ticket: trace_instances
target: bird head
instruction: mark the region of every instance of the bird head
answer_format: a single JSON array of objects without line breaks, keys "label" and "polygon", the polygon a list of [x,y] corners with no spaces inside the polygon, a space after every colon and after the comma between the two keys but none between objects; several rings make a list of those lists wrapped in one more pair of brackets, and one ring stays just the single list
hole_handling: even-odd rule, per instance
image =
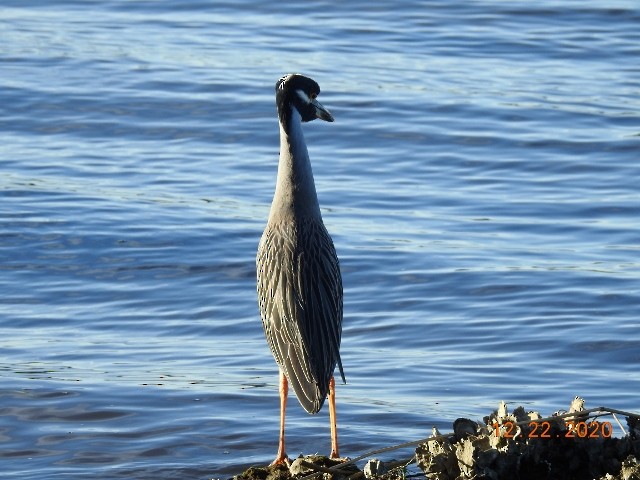
[{"label": "bird head", "polygon": [[282,117],[287,115],[289,108],[296,108],[300,115],[303,122],[308,122],[318,118],[329,122],[333,122],[334,118],[328,110],[318,102],[317,97],[320,92],[320,86],[312,79],[299,74],[289,74],[279,79],[275,86],[276,94],[276,99],[279,115]]}]

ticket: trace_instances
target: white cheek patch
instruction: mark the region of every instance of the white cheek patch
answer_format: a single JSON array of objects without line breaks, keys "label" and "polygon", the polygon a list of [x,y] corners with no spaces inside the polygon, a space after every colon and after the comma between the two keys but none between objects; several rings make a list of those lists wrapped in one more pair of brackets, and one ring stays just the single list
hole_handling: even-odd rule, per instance
[{"label": "white cheek patch", "polygon": [[304,91],[300,90],[296,90],[297,95],[301,98],[301,100],[307,104],[309,104],[311,103],[311,99],[309,97]]}]

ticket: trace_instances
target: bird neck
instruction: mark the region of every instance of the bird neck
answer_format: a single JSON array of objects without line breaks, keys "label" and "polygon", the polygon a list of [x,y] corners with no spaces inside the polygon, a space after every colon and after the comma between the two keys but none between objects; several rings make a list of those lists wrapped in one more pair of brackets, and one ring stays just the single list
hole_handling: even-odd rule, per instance
[{"label": "bird neck", "polygon": [[302,129],[302,122],[301,117],[296,108],[291,107],[290,115],[286,116],[279,115],[280,121],[280,152],[276,188],[271,209],[270,217],[278,216],[290,218],[311,217],[321,218],[311,165]]}]

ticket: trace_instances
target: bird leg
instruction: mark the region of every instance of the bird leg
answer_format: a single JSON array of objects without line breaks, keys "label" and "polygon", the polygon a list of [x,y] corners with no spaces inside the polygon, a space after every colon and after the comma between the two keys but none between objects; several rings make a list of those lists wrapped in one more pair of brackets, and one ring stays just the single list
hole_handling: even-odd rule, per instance
[{"label": "bird leg", "polygon": [[280,392],[280,422],[279,445],[277,454],[275,459],[270,465],[276,465],[284,463],[288,463],[288,458],[285,449],[285,416],[288,391],[288,381],[284,373],[280,370],[279,394]]},{"label": "bird leg", "polygon": [[329,405],[330,426],[331,430],[331,451],[330,458],[339,458],[339,452],[337,434],[337,422],[336,418],[335,395],[335,383],[334,378],[332,375],[329,384],[329,395],[328,393]]}]

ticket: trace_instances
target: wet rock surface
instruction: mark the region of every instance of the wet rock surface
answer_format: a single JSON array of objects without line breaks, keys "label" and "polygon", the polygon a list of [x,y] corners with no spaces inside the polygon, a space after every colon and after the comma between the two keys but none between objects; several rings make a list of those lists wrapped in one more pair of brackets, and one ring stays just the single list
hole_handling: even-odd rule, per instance
[{"label": "wet rock surface", "polygon": [[[362,460],[362,471],[355,464],[343,465],[336,470],[346,459],[334,460],[320,456],[299,457],[289,465],[249,468],[233,480],[274,480],[298,478],[337,479],[386,479],[425,478],[435,480],[535,480],[640,480],[640,418],[634,414],[626,417],[625,436],[613,437],[613,420],[605,408],[585,410],[583,399],[576,397],[566,412],[558,412],[544,419],[538,412],[527,412],[521,406],[509,412],[506,404],[501,402],[498,409],[479,422],[463,418],[457,419],[452,426],[454,433],[442,435],[434,428],[432,437],[423,441],[415,450],[415,458],[399,462],[374,459]],[[406,464],[413,460],[419,469],[413,468],[415,472],[407,472]]]},{"label": "wet rock surface", "polygon": [[320,469],[328,469],[344,463],[346,459],[331,459],[325,456],[310,455],[308,456],[301,456],[292,461],[288,466],[284,464],[261,467],[251,467],[241,474],[233,477],[233,480],[281,480],[297,478],[302,478],[319,472],[318,479],[345,479],[355,474],[362,473],[356,465],[348,465],[340,469],[340,473],[329,474],[324,472]]}]

